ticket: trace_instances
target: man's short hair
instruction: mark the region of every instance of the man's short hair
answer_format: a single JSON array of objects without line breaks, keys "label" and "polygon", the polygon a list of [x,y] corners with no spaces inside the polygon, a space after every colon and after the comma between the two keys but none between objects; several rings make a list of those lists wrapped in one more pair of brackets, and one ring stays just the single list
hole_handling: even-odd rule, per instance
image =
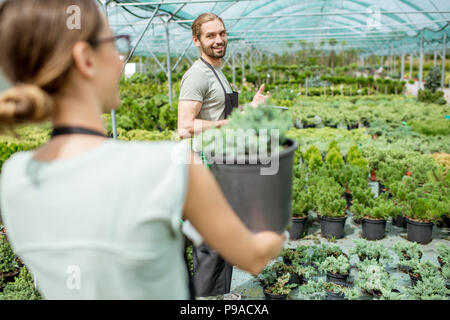
[{"label": "man's short hair", "polygon": [[204,13],[202,14],[196,18],[192,25],[191,30],[192,28],[192,35],[196,37],[198,39],[200,39],[201,33],[201,26],[205,23],[210,22],[208,21],[218,20],[225,26],[224,22],[223,21],[220,17],[215,14],[211,13]]}]

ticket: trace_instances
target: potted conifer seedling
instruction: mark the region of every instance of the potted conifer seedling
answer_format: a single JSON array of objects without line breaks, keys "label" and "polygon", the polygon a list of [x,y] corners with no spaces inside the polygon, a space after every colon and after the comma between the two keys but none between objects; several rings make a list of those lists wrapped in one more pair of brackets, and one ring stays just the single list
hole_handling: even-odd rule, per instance
[{"label": "potted conifer seedling", "polygon": [[310,196],[308,190],[303,190],[296,184],[294,184],[293,194],[292,211],[292,224],[290,230],[289,229],[290,239],[296,240],[300,238],[306,233],[306,224],[308,217],[308,211],[311,207],[310,202]]},{"label": "potted conifer seedling", "polygon": [[297,287],[297,284],[288,284],[288,283],[290,279],[290,275],[289,273],[285,273],[285,274],[278,278],[277,279],[275,283],[271,285],[269,285],[263,290],[266,300],[286,300],[289,294],[293,288]]},{"label": "potted conifer seedling", "polygon": [[327,281],[332,282],[338,284],[347,284],[347,279],[349,275],[350,269],[350,265],[348,257],[344,256],[345,255],[341,255],[337,257],[332,256],[328,257],[322,262],[318,265],[320,272],[326,272],[327,276]]},{"label": "potted conifer seedling", "polygon": [[294,153],[298,145],[296,141],[285,136],[292,125],[291,113],[268,106],[261,106],[257,108],[246,106],[243,113],[236,109],[230,116],[226,125],[204,131],[195,140],[195,147],[202,151],[226,199],[245,225],[253,232],[265,231],[269,230],[280,233],[285,231],[292,217],[292,193]]},{"label": "potted conifer seedling", "polygon": [[374,260],[378,262],[382,259],[386,262],[391,262],[392,258],[389,253],[387,249],[384,247],[382,243],[378,242],[369,241],[364,239],[355,239],[354,242],[356,246],[350,250],[350,254],[356,254],[361,262],[367,259]]},{"label": "potted conifer seedling", "polygon": [[407,196],[407,200],[411,210],[409,215],[407,218],[407,228],[408,240],[424,244],[429,243],[432,239],[432,234],[433,224],[438,222],[441,217],[448,208],[446,208],[445,203],[432,198],[432,194],[427,197],[419,197],[421,196],[417,191]]},{"label": "potted conifer seedling", "polygon": [[422,258],[423,252],[419,244],[415,242],[399,241],[394,244],[393,249],[397,255],[399,259],[398,269],[403,272],[407,273],[409,272],[408,261],[412,260],[419,260]]}]

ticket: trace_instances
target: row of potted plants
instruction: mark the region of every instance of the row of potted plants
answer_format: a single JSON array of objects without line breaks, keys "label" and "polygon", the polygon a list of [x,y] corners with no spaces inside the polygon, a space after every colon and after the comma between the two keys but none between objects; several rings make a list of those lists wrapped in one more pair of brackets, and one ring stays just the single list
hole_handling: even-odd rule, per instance
[{"label": "row of potted plants", "polygon": [[[313,145],[298,157],[303,159],[303,165],[294,169],[293,198],[293,227],[291,233],[291,238],[296,239],[304,234],[309,210],[315,210],[319,217],[323,236],[329,238],[334,237],[338,239],[344,236],[344,227],[347,216],[346,207],[351,212],[356,223],[362,223],[363,237],[370,240],[382,239],[385,235],[386,221],[392,216],[393,223],[399,225],[399,221],[403,218],[408,227],[408,239],[422,243],[427,243],[431,240],[433,223],[438,223],[444,216],[448,216],[450,206],[449,187],[450,175],[445,175],[441,167],[434,163],[430,167],[435,171],[427,171],[425,183],[421,184],[417,182],[417,178],[403,174],[396,174],[390,169],[384,170],[382,176],[391,190],[384,187],[378,197],[369,190],[367,178],[369,162],[374,163],[374,159],[366,160],[357,146],[351,146],[344,160],[336,141],[329,143],[327,155],[322,155],[318,148]],[[401,161],[406,161],[403,154],[379,153],[377,157],[377,162],[382,154],[382,160],[387,160],[393,163],[393,167]],[[388,168],[387,162],[382,162],[378,165]]]},{"label": "row of potted plants", "polygon": [[[392,262],[393,258],[390,253],[381,243],[359,239],[355,241],[356,246],[349,251],[349,255],[357,255],[360,259],[356,265],[351,266],[349,256],[345,254],[339,246],[331,244],[323,244],[319,246],[308,246],[302,245],[295,248],[285,248],[282,253],[282,261],[277,261],[264,269],[258,278],[263,288],[266,299],[286,299],[293,289],[297,289],[303,298],[324,298],[332,300],[357,299],[365,295],[378,299],[394,300],[405,299],[446,299],[450,293],[448,286],[449,276],[448,272],[450,248],[443,243],[438,246],[440,267],[429,260],[421,261],[422,251],[418,244],[404,241],[396,243],[392,250],[399,256],[398,267],[406,263],[410,269],[411,285],[401,290],[398,279],[389,274],[386,268],[387,264]],[[350,271],[354,267],[358,270],[353,283],[348,282]],[[326,280],[318,279],[322,275],[326,275]]]}]

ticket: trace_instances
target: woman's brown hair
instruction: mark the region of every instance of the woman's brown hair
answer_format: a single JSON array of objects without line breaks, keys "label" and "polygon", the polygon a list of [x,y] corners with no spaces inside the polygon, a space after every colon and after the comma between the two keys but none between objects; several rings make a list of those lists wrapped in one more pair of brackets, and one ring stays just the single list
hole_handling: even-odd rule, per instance
[{"label": "woman's brown hair", "polygon": [[201,26],[205,23],[210,22],[208,21],[218,20],[225,26],[222,19],[218,16],[216,14],[210,13],[203,13],[195,19],[191,27],[192,31],[192,35],[196,37],[198,39],[200,39],[201,33]]},{"label": "woman's brown hair", "polygon": [[[101,14],[94,0],[6,0],[0,4],[0,68],[13,87],[0,94],[0,126],[31,122],[39,122],[48,118],[53,113],[54,105],[52,95],[58,92],[64,85],[73,66],[72,49],[76,42],[83,41],[94,43],[103,25]],[[80,18],[79,28],[69,29],[67,22],[71,17],[69,7],[74,5],[79,8]]]}]

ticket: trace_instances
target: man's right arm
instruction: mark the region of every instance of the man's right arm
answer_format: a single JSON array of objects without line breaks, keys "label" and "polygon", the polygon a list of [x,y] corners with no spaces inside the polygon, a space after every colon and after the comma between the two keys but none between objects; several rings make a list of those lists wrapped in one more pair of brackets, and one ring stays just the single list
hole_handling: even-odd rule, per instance
[{"label": "man's right arm", "polygon": [[191,100],[180,100],[178,106],[178,133],[181,138],[190,138],[195,134],[214,126],[219,127],[227,123],[228,120],[209,121],[207,120],[196,119],[200,111],[202,106],[202,102]]}]

